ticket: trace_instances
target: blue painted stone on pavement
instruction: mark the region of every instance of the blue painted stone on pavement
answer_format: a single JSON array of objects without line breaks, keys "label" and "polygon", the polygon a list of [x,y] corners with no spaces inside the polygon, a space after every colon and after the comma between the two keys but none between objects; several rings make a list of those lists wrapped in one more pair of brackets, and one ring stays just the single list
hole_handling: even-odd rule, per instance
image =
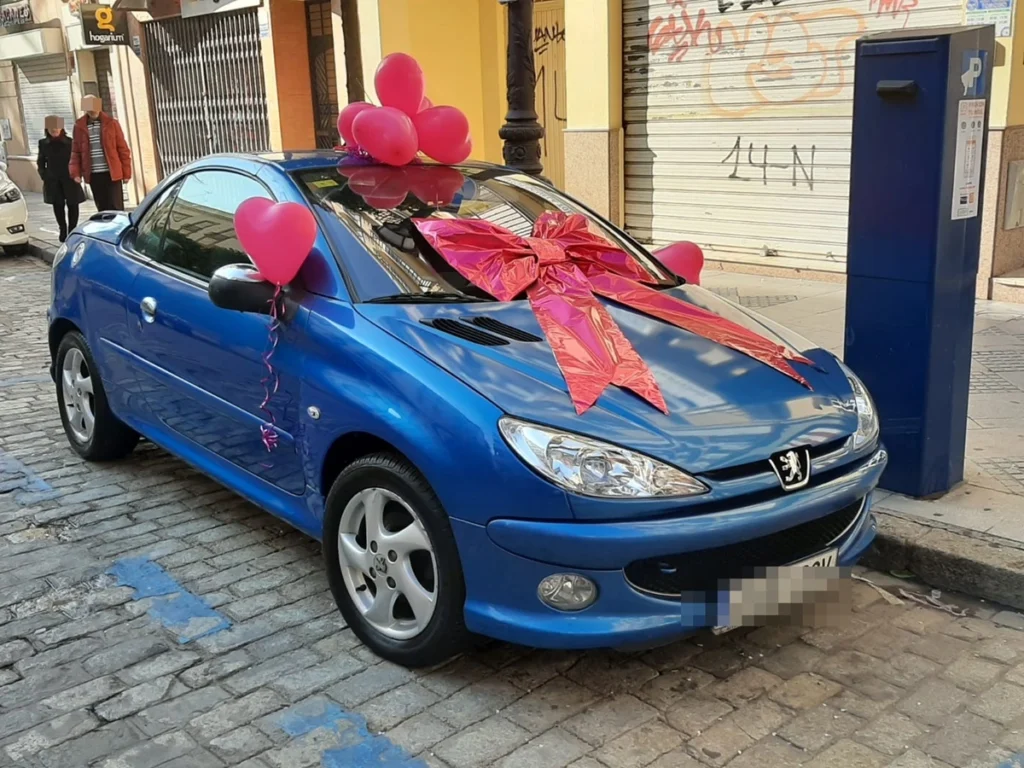
[{"label": "blue painted stone on pavement", "polygon": [[59,491],[55,490],[31,469],[13,456],[0,450],[0,493],[12,493],[16,504],[26,506],[55,498],[60,495]]},{"label": "blue painted stone on pavement", "polygon": [[1019,753],[1000,764],[999,768],[1024,768],[1024,753]]},{"label": "blue painted stone on pavement", "polygon": [[322,768],[427,768],[425,763],[408,755],[405,751],[384,737],[370,734],[365,721],[360,715],[346,712],[332,701],[318,697],[301,703],[282,712],[276,718],[277,725],[292,738],[297,738],[316,730],[323,729],[337,733],[341,737],[339,746],[323,751],[321,764]]},{"label": "blue painted stone on pavement", "polygon": [[116,578],[119,585],[132,587],[135,591],[134,600],[150,599],[148,614],[178,636],[178,643],[184,644],[229,628],[231,624],[230,620],[215,610],[199,597],[190,592],[177,582],[162,567],[145,557],[120,559],[107,572]]}]

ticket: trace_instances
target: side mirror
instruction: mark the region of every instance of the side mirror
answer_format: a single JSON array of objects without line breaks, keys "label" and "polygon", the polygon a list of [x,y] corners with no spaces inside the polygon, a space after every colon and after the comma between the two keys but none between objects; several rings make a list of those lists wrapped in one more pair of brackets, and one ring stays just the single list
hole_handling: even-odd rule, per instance
[{"label": "side mirror", "polygon": [[247,264],[235,264],[224,266],[216,270],[209,282],[208,294],[213,304],[218,307],[236,311],[269,315],[272,301],[276,291],[276,287],[262,278],[254,266]]}]

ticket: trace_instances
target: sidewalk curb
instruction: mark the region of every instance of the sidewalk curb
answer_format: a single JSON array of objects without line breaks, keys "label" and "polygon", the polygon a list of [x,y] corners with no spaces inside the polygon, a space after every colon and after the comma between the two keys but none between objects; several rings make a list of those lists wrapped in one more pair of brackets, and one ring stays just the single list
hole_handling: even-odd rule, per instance
[{"label": "sidewalk curb", "polygon": [[46,262],[47,264],[52,265],[53,260],[55,253],[55,249],[50,245],[38,240],[31,239],[27,247],[30,254]]},{"label": "sidewalk curb", "polygon": [[862,561],[863,565],[881,571],[909,571],[918,580],[936,588],[963,593],[1018,609],[1024,609],[1024,549],[1018,543],[977,533],[935,525],[926,525],[904,516],[875,508],[878,527],[878,536],[872,548]]}]

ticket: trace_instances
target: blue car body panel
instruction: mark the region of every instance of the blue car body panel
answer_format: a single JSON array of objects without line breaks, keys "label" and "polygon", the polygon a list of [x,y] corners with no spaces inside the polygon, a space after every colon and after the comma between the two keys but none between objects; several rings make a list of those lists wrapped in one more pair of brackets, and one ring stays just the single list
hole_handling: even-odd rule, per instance
[{"label": "blue car body panel", "polygon": [[[850,385],[834,356],[696,285],[672,289],[675,294],[800,350],[815,364],[800,366],[812,390],[739,353],[620,306],[608,308],[659,381],[671,413],[667,416],[622,389],[610,387],[592,409],[577,417],[550,349],[544,340],[485,347],[438,331],[429,320],[486,316],[543,337],[528,303],[408,304],[354,303],[349,274],[366,256],[361,242],[338,221],[321,219],[319,236],[290,297],[294,311],[281,326],[273,360],[280,382],[271,404],[281,443],[269,454],[259,438],[265,355],[271,318],[215,308],[202,285],[162,270],[124,249],[123,239],[165,189],[196,169],[231,169],[259,179],[277,200],[309,204],[289,172],[335,164],[331,154],[303,153],[281,156],[208,158],[181,170],[148,196],[132,215],[103,214],[83,224],[67,241],[67,255],[54,263],[50,346],[70,327],[83,332],[93,353],[115,414],[135,430],[311,536],[321,537],[331,451],[343,441],[369,437],[400,452],[422,472],[451,518],[467,586],[466,620],[470,630],[541,648],[656,643],[709,623],[703,607],[651,596],[630,586],[622,570],[634,560],[689,552],[756,538],[821,517],[863,499],[862,511],[838,547],[841,563],[855,562],[875,536],[869,498],[886,460],[878,445],[851,446],[858,422]],[[637,500],[586,498],[567,493],[533,472],[508,448],[497,427],[504,414],[563,429],[636,450],[701,476],[711,490],[698,498]],[[579,614],[557,613],[536,598],[537,583],[562,568],[593,578],[601,595],[593,607]],[[817,447],[812,471],[829,479],[795,494],[782,493],[765,460],[772,452],[798,444]],[[714,480],[716,470],[760,462],[763,471]],[[143,316],[139,302],[148,296],[160,307],[154,318]]]}]

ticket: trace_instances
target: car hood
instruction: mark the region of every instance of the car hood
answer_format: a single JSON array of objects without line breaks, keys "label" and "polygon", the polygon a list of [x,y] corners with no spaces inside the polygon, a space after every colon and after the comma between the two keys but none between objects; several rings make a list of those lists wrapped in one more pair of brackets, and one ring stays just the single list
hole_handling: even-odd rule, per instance
[{"label": "car hood", "polygon": [[[797,444],[820,445],[851,434],[858,428],[850,385],[833,355],[775,324],[697,286],[681,286],[670,293],[716,313],[803,353],[816,365],[794,364],[812,386],[810,390],[765,364],[695,334],[613,304],[605,304],[639,354],[651,368],[663,392],[670,413],[666,415],[637,396],[611,385],[592,408],[577,416],[555,358],[527,302],[456,304],[362,304],[359,309],[366,317],[455,376],[512,416],[582,434],[634,449],[696,473],[762,460],[777,450]],[[479,344],[430,324],[441,318],[464,321],[485,317],[539,337],[539,341],[512,341],[495,347]]]}]

